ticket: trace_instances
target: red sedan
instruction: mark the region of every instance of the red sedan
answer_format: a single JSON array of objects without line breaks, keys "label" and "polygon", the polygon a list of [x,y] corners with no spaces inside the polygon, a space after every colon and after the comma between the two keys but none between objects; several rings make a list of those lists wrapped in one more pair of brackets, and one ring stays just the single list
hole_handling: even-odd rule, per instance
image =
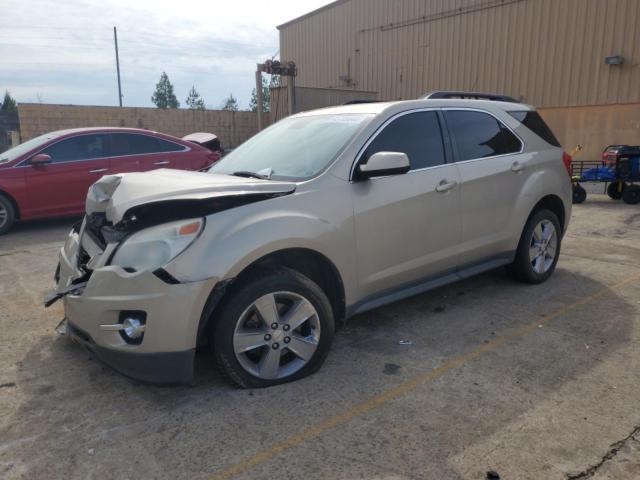
[{"label": "red sedan", "polygon": [[167,168],[187,170],[200,170],[208,167],[221,158],[219,154],[194,143],[159,133],[140,129],[126,128],[83,128],[53,132],[36,137],[0,154],[0,235],[8,231],[16,220],[22,220],[82,214],[88,187],[103,175]]}]

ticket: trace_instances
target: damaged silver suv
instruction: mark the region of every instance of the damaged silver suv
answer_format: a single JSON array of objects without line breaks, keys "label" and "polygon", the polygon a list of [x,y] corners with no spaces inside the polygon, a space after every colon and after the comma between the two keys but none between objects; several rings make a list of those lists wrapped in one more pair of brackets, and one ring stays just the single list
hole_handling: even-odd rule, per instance
[{"label": "damaged silver suv", "polygon": [[441,92],[420,100],[389,103],[356,104],[308,112],[288,117],[253,137],[205,173],[170,170],[104,176],[89,189],[84,220],[71,231],[60,253],[56,290],[46,299],[47,305],[63,297],[67,332],[107,364],[126,375],[145,381],[171,383],[191,381],[196,348],[208,344],[224,377],[242,387],[262,387],[295,380],[317,371],[329,352],[336,321],[505,264],[512,277],[531,284],[545,281],[554,271],[571,212],[570,160],[534,108],[501,97],[491,100],[456,98]]}]

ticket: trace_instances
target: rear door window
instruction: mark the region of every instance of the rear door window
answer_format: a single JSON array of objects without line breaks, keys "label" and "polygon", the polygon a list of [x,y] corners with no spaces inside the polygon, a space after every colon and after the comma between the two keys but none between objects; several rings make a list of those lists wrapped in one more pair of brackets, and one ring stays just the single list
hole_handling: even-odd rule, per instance
[{"label": "rear door window", "polygon": [[445,114],[448,126],[457,147],[458,161],[462,161],[515,153],[521,151],[522,143],[511,131],[493,116],[483,112],[460,110],[447,110]]},{"label": "rear door window", "polygon": [[40,152],[49,155],[54,163],[58,163],[97,159],[106,157],[106,135],[102,134],[91,134],[87,135],[81,135],[62,140],[47,147]]},{"label": "rear door window", "polygon": [[366,149],[361,161],[365,164],[369,157],[375,153],[383,151],[390,152],[401,152],[407,154],[412,170],[444,164],[446,160],[441,129],[436,111],[426,111],[407,114],[395,119],[380,132]]},{"label": "rear door window", "polygon": [[124,133],[115,133],[111,135],[111,156],[115,157],[119,156],[134,155],[141,155],[160,152],[161,150],[158,140],[154,137],[148,135]]}]

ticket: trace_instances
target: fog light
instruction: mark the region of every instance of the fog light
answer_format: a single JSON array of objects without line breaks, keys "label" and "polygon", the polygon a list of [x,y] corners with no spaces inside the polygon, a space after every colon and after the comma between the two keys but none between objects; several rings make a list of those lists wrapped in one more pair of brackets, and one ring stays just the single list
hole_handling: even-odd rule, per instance
[{"label": "fog light", "polygon": [[140,320],[136,318],[128,317],[123,322],[123,330],[125,334],[129,337],[133,339],[139,338],[143,334],[144,330],[144,325]]},{"label": "fog light", "polygon": [[122,337],[127,343],[134,344],[140,344],[143,338],[146,325],[146,312],[131,311],[129,312],[121,312],[120,317],[120,322],[122,326],[120,333]]}]

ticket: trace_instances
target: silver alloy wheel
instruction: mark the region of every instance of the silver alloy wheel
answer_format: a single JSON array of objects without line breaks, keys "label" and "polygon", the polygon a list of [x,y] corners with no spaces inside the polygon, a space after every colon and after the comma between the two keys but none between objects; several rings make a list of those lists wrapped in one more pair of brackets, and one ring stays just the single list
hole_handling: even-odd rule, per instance
[{"label": "silver alloy wheel", "polygon": [[237,321],[233,339],[233,347],[236,358],[244,369],[250,374],[262,379],[269,380],[284,378],[298,371],[310,361],[318,347],[321,331],[318,313],[312,304],[301,295],[291,292],[273,292],[258,298],[244,311]]},{"label": "silver alloy wheel", "polygon": [[4,205],[0,202],[0,228],[4,227],[4,226],[8,220],[8,212]]},{"label": "silver alloy wheel", "polygon": [[548,271],[552,266],[556,256],[558,240],[556,229],[553,223],[548,220],[543,220],[536,225],[533,231],[529,251],[530,262],[535,273],[542,274]]}]

